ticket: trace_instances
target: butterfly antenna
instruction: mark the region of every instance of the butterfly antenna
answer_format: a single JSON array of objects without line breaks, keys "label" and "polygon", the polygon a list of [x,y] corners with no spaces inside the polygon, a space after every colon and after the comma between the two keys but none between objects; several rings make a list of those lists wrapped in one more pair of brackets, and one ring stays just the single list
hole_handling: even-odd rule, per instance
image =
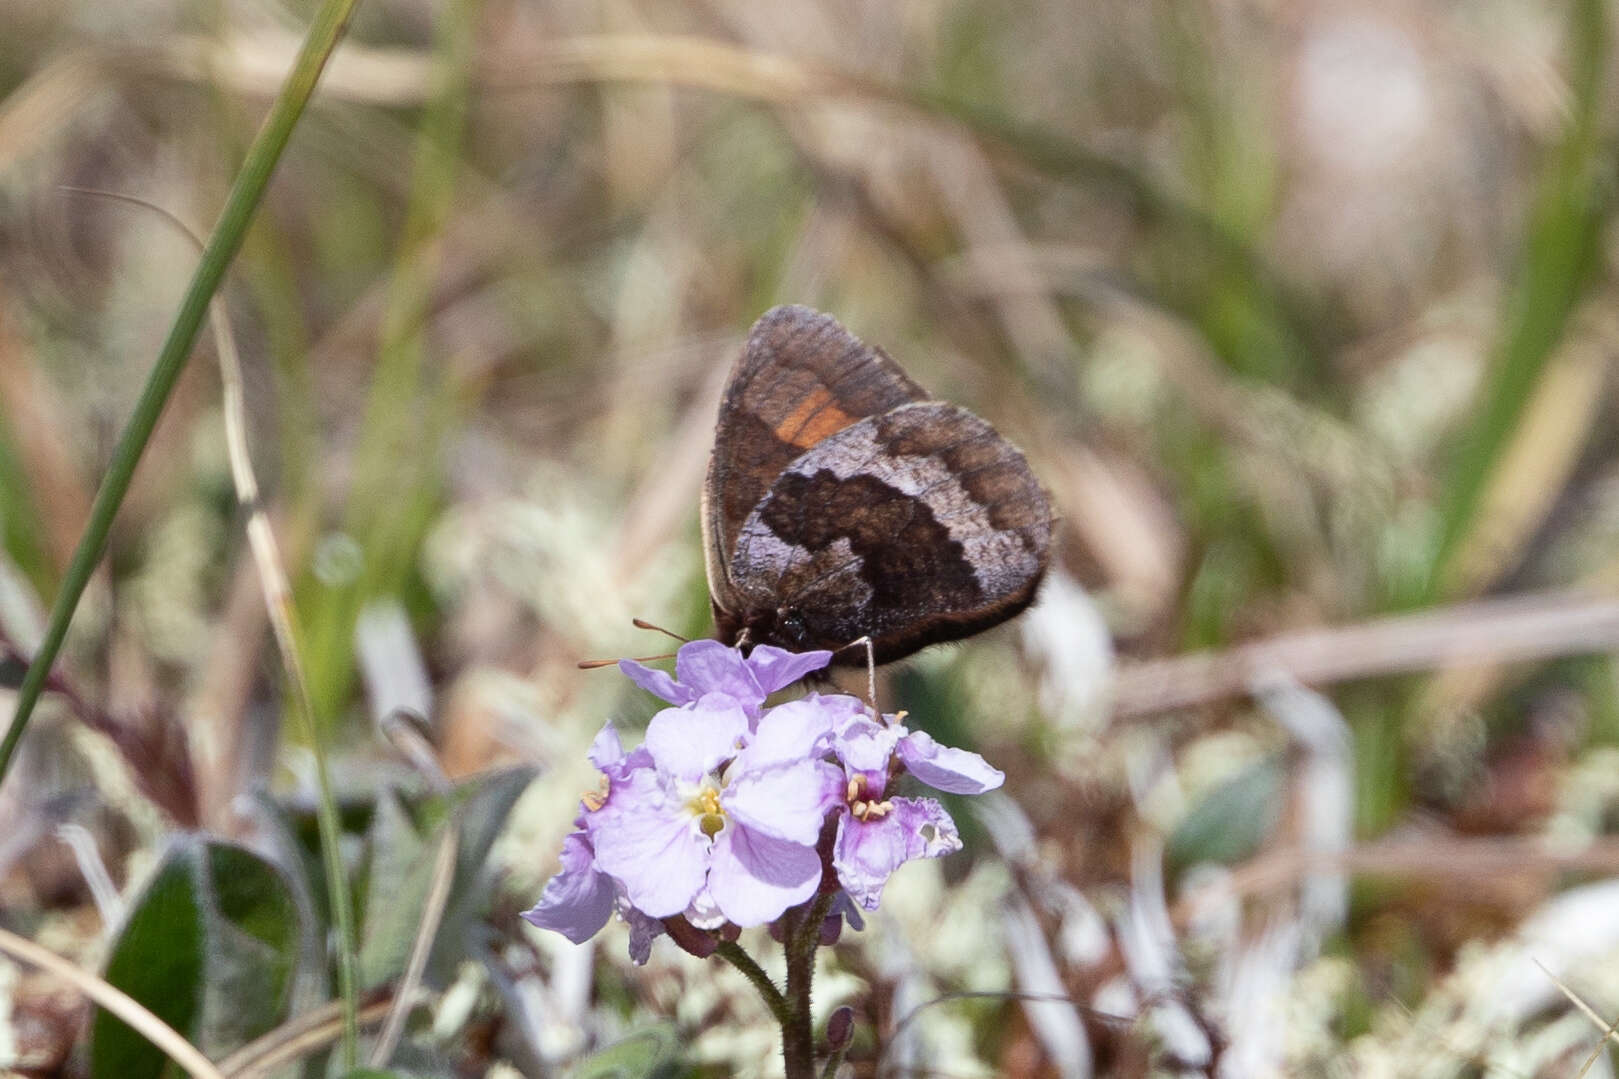
[{"label": "butterfly antenna", "polygon": [[[583,670],[593,670],[615,665],[621,661],[618,659],[590,659],[577,662],[577,668]],[[675,653],[666,653],[664,654],[640,657],[630,657],[632,662],[642,663],[674,658]]]},{"label": "butterfly antenna", "polygon": [[689,643],[690,639],[667,629],[639,618],[632,618],[632,624],[638,628],[658,632],[684,643]]}]

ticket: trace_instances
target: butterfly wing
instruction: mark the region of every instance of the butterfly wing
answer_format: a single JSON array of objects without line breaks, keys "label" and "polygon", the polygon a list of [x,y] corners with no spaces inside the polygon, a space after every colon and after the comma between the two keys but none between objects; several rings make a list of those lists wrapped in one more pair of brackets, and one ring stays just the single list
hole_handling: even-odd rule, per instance
[{"label": "butterfly wing", "polygon": [[[975,415],[946,402],[911,403],[852,424],[814,444],[790,462],[742,523],[728,571],[736,599],[734,628],[721,623],[722,639],[746,627],[754,644],[771,643],[795,649],[838,648],[865,634],[873,639],[877,662],[888,662],[932,643],[963,638],[1014,616],[1030,603],[1047,564],[1051,530],[1050,503],[1021,453]],[[864,652],[839,656],[845,662],[864,663]]]},{"label": "butterfly wing", "polygon": [[929,396],[884,353],[861,342],[831,317],[803,306],[779,306],[768,311],[755,323],[730,378],[720,407],[714,446],[703,491],[702,515],[709,584],[717,618],[722,610],[735,610],[736,595],[728,573],[744,522],[782,472],[808,448],[864,418]]}]

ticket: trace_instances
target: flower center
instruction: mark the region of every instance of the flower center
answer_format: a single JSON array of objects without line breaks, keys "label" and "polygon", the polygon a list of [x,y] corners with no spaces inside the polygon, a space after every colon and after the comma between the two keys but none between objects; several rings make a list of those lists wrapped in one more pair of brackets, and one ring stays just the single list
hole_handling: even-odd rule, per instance
[{"label": "flower center", "polygon": [[865,776],[857,775],[849,779],[846,791],[846,801],[853,816],[861,821],[879,820],[893,810],[893,803],[889,801],[863,798],[867,785]]},{"label": "flower center", "polygon": [[723,829],[725,821],[725,813],[720,803],[718,789],[704,785],[689,803],[691,809],[699,819],[699,828],[708,838],[713,838]]}]

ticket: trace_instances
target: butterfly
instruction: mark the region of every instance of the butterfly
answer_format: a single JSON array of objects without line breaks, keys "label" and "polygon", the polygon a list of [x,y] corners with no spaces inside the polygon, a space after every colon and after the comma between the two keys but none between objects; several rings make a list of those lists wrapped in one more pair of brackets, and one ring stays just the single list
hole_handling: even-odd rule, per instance
[{"label": "butterfly", "polygon": [[1048,563],[1052,524],[1049,500],[1021,453],[983,420],[963,408],[933,399],[881,350],[864,344],[830,316],[799,305],[768,310],[753,326],[722,397],[702,499],[705,559],[717,639],[746,648],[768,644],[796,651],[833,649],[835,663],[864,664],[868,653],[849,645],[869,637],[873,661],[886,664],[934,643],[964,638],[1014,617],[1031,603]]}]

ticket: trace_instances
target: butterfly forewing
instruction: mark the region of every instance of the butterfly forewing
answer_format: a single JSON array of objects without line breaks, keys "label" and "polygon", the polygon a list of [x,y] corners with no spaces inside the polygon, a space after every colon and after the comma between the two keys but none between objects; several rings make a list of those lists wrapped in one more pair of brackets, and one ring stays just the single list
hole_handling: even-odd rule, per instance
[{"label": "butterfly forewing", "polygon": [[889,357],[860,341],[829,316],[802,306],[783,306],[767,311],[755,324],[728,383],[722,402],[703,497],[704,535],[711,591],[718,606],[731,600],[728,571],[744,521],[788,465],[810,447],[860,420],[928,396]]}]

